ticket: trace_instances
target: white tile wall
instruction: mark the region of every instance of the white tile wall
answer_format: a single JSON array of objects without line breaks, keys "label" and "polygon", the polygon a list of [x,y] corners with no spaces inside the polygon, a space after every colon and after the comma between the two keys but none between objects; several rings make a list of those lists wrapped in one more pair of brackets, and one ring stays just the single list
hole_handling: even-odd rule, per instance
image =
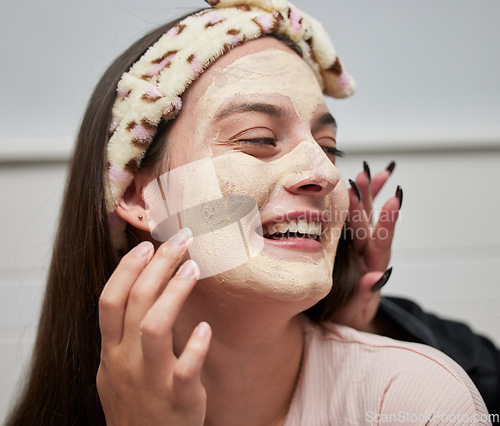
[{"label": "white tile wall", "polygon": [[30,163],[26,164],[4,163],[0,165],[0,194],[2,198],[2,207],[0,211],[0,219],[2,238],[0,251],[0,419],[5,416],[9,401],[29,357],[32,345],[43,292],[46,270],[50,257],[52,241],[58,216],[66,169],[65,163]]}]

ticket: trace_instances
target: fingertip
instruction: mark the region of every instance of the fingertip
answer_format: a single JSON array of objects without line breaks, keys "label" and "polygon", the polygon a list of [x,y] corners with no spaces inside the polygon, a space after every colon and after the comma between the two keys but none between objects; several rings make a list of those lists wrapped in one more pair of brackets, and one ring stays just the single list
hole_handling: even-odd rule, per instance
[{"label": "fingertip", "polygon": [[354,191],[354,192],[357,197],[358,202],[361,202],[361,191],[359,187],[356,182],[351,179],[349,179],[349,182],[351,186]]},{"label": "fingertip", "polygon": [[132,249],[130,252],[133,255],[140,258],[144,258],[150,260],[154,252],[154,248],[152,243],[149,241],[143,241]]},{"label": "fingertip", "polygon": [[391,175],[394,170],[396,166],[396,163],[393,159],[393,162],[392,160],[386,168],[386,171],[390,172],[389,173],[389,175],[390,173]]},{"label": "fingertip", "polygon": [[198,265],[194,260],[191,259],[187,261],[190,262],[192,266],[195,276],[197,280],[200,278],[201,273],[200,269]]},{"label": "fingertip", "polygon": [[363,161],[363,167],[364,171],[366,174],[368,178],[368,181],[371,182],[371,171],[367,161]]},{"label": "fingertip", "polygon": [[398,185],[395,193],[395,197],[398,198],[399,202],[399,209],[401,209],[403,201],[403,189]]},{"label": "fingertip", "polygon": [[185,227],[181,229],[168,240],[169,243],[173,245],[182,246],[186,245],[189,240],[193,237],[193,234],[190,228]]},{"label": "fingertip", "polygon": [[211,338],[211,327],[205,321],[199,323],[193,331],[191,336],[187,343],[185,348],[179,358],[174,370],[174,384],[178,391],[186,390],[194,383],[198,381],[206,356],[208,352]]},{"label": "fingertip", "polygon": [[395,222],[399,216],[400,210],[400,203],[399,199],[395,196],[388,199],[384,204],[380,212],[379,221],[386,222]]},{"label": "fingertip", "polygon": [[203,321],[197,325],[193,331],[191,336],[187,344],[186,349],[187,354],[186,358],[193,357],[197,358],[199,363],[202,364],[208,352],[212,336],[212,330],[210,325],[207,322]]},{"label": "fingertip", "polygon": [[206,322],[203,321],[198,324],[193,333],[195,336],[201,339],[206,339],[210,338],[211,334],[211,329],[210,325]]},{"label": "fingertip", "polygon": [[180,278],[196,278],[196,280],[198,280],[201,274],[200,269],[196,262],[194,260],[190,259],[191,260],[188,260],[183,264],[179,270],[176,275]]},{"label": "fingertip", "polygon": [[381,289],[388,281],[392,273],[393,268],[392,267],[388,268],[371,288],[371,292],[375,292]]}]

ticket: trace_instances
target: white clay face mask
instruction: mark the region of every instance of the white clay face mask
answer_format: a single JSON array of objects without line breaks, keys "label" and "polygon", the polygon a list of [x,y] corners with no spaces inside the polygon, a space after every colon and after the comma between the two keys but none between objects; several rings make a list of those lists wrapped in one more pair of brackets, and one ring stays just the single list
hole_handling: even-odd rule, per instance
[{"label": "white clay face mask", "polygon": [[[202,93],[192,92],[191,104],[184,103],[186,122],[197,123],[183,141],[173,140],[172,169],[150,184],[144,193],[148,219],[153,238],[164,242],[181,227],[192,228],[194,238],[188,253],[200,266],[201,278],[213,277],[219,285],[218,291],[226,291],[231,294],[262,294],[281,299],[319,299],[330,290],[334,257],[338,239],[330,237],[342,228],[348,203],[347,192],[339,173],[310,133],[310,122],[319,106],[324,104],[323,96],[312,72],[299,56],[291,52],[270,48],[240,57],[224,66],[215,65],[200,77],[198,86],[203,88]],[[292,140],[283,143],[284,150],[274,158],[262,160],[232,147],[223,141],[224,128],[214,124],[221,109],[235,101],[280,104],[292,121],[308,131],[302,135],[294,134]],[[308,217],[309,212],[328,218],[320,227],[322,235],[314,243],[308,234],[307,250],[292,248],[287,243],[262,237],[268,223],[278,221],[299,224],[299,218],[288,215],[304,212],[301,225],[308,221],[313,228],[321,221]],[[299,197],[286,188],[312,179],[319,184],[327,183],[332,191],[320,197]],[[235,122],[231,116],[228,122]]]},{"label": "white clay face mask", "polygon": [[[216,157],[199,160],[169,171],[150,183],[144,192],[148,221],[152,236],[158,241],[166,241],[181,228],[188,227],[193,231],[193,240],[188,249],[190,257],[198,263],[201,272],[200,279],[217,275],[221,276],[235,268],[247,277],[259,275],[258,271],[266,269],[279,276],[279,270],[294,271],[295,279],[286,281],[290,286],[297,280],[302,281],[310,267],[320,266],[323,271],[331,271],[336,241],[330,238],[326,228],[322,232],[322,247],[314,252],[287,249],[279,247],[266,247],[261,212],[269,221],[279,218],[281,223],[307,221],[305,217],[288,218],[289,212],[294,211],[293,196],[282,190],[289,176],[298,181],[306,180],[313,174],[338,183],[340,178],[335,177],[334,167],[319,147],[310,141],[302,141],[289,153],[274,161],[266,163],[240,152],[230,152]],[[314,206],[314,210],[319,212],[318,221],[332,221],[328,224],[330,231],[332,225],[337,229],[342,226],[344,216],[332,214],[335,203],[329,198]],[[296,232],[302,238],[311,238],[306,232]]]}]

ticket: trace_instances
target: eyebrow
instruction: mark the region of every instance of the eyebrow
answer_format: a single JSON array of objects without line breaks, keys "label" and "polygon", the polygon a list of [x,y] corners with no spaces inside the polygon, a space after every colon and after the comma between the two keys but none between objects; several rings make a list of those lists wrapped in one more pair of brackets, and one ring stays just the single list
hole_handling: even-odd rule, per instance
[{"label": "eyebrow", "polygon": [[223,109],[215,118],[216,122],[230,115],[239,113],[250,112],[257,112],[262,113],[268,115],[272,117],[281,118],[286,115],[285,111],[280,107],[276,105],[263,103],[244,103],[240,104],[232,104]]},{"label": "eyebrow", "polygon": [[324,113],[318,120],[318,124],[321,125],[333,125],[337,130],[337,124],[335,119],[331,113]]}]

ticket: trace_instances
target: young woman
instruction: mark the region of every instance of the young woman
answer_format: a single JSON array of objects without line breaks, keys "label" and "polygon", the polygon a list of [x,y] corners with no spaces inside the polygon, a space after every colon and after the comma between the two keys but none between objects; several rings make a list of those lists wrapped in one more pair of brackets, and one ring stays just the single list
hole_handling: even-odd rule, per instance
[{"label": "young woman", "polygon": [[147,35],[116,60],[99,83],[90,101],[79,135],[62,212],[32,368],[25,391],[7,424],[55,424],[290,425],[373,424],[393,421],[434,425],[458,416],[466,424],[487,424],[486,409],[475,387],[460,367],[438,351],[358,332],[326,321],[335,303],[330,297],[333,265],[335,281],[355,278],[370,269],[352,270],[349,241],[343,232],[350,195],[335,165],[337,125],[325,105],[323,94],[342,97],[352,94],[355,85],[339,61],[321,25],[284,1],[224,2]]}]

